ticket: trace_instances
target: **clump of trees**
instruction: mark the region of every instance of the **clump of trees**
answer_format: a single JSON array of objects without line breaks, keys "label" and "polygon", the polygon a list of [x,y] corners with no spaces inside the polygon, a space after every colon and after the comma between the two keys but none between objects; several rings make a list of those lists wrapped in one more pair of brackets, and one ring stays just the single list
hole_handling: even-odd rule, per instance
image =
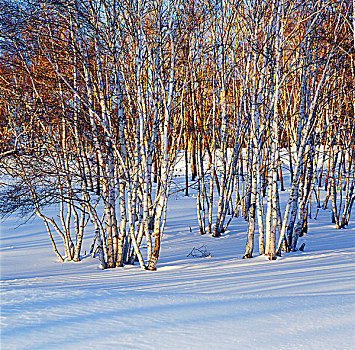
[{"label": "clump of trees", "polygon": [[[251,1],[199,0],[179,1],[50,0],[24,4],[1,2],[0,42],[0,171],[4,184],[1,190],[0,211],[4,216],[19,209],[24,213],[35,213],[43,220],[55,253],[60,260],[80,261],[82,242],[88,220],[95,228],[92,255],[98,254],[103,269],[138,262],[143,269],[156,270],[166,217],[167,203],[174,170],[179,153],[183,152],[186,165],[186,196],[189,192],[188,165],[197,187],[196,207],[200,233],[219,237],[239,211],[248,223],[245,258],[252,258],[257,226],[258,252],[274,259],[284,251],[296,251],[298,237],[306,232],[312,197],[321,208],[319,192],[323,185],[327,192],[323,210],[331,198],[333,221],[338,229],[347,226],[354,200],[355,133],[354,116],[355,88],[353,8],[351,1],[295,0]],[[289,198],[284,209],[280,207],[279,192],[285,191],[285,182],[290,183]],[[288,154],[290,180],[286,181],[281,162],[281,152]],[[44,208],[55,203],[59,209],[56,217],[51,217]],[[63,243],[59,248],[58,237]]]}]

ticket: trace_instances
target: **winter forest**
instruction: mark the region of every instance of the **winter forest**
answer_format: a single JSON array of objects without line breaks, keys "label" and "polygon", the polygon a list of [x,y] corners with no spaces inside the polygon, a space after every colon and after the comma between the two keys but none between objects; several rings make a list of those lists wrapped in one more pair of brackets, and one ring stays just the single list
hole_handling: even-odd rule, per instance
[{"label": "winter forest", "polygon": [[[102,268],[111,268],[139,260],[141,267],[155,271],[159,255],[173,173],[178,157],[185,156],[186,172],[185,195],[189,194],[189,186],[197,186],[196,209],[200,233],[219,237],[238,213],[248,222],[244,258],[252,258],[253,254],[267,254],[271,260],[285,252],[296,250],[298,237],[306,232],[311,201],[317,201],[317,208],[332,206],[332,221],[338,230],[347,226],[354,198],[355,133],[354,116],[354,48],[350,1],[187,1],[138,1],[51,1],[25,5],[3,3],[1,26],[1,174],[10,181],[1,191],[1,211],[3,215],[19,210],[24,213],[35,213],[43,220],[55,253],[61,261],[65,259],[79,261],[86,224],[90,219],[95,228],[95,241],[92,248],[99,256]],[[281,212],[278,193],[285,190],[280,154],[283,149],[288,153],[289,199]],[[45,216],[45,206],[59,202],[57,219]],[[319,190],[324,185],[328,195],[322,204],[319,199]],[[140,248],[143,238],[147,244],[144,254]],[[187,177],[191,166],[192,178]]]},{"label": "winter forest", "polygon": [[351,0],[148,0],[64,0],[28,1],[2,0],[0,4],[0,215],[5,222],[11,216],[40,220],[50,255],[65,264],[70,261],[73,270],[84,261],[95,258],[102,270],[137,265],[136,269],[156,271],[148,279],[159,274],[159,258],[164,248],[166,230],[169,223],[168,207],[175,197],[192,199],[195,225],[186,222],[187,236],[196,233],[196,245],[186,247],[187,254],[211,257],[204,244],[227,237],[238,225],[242,225],[242,246],[230,248],[237,259],[253,262],[261,255],[270,267],[284,257],[298,256],[305,248],[300,239],[313,231],[311,225],[322,214],[334,237],[344,232],[354,238],[351,222],[351,213],[355,199],[355,46],[353,4]]}]

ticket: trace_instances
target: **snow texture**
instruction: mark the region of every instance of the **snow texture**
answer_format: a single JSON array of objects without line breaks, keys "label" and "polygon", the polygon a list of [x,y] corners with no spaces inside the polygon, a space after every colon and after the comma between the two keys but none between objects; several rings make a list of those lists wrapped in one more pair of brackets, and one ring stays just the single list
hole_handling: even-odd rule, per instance
[{"label": "snow texture", "polygon": [[[355,349],[354,246],[354,223],[352,219],[347,229],[336,230],[330,222],[330,209],[320,211],[316,220],[310,218],[308,234],[300,239],[299,245],[305,242],[305,251],[285,254],[274,262],[261,255],[248,260],[242,260],[246,239],[246,222],[241,218],[235,218],[220,239],[199,235],[194,196],[183,198],[183,191],[170,196],[167,222],[157,272],[141,270],[138,265],[100,271],[98,259],[93,259],[87,254],[80,263],[58,262],[53,252],[44,225],[38,218],[24,223],[19,218],[11,217],[1,224],[1,349],[102,349],[110,345],[112,349],[343,349]],[[204,245],[212,257],[196,257],[188,256],[191,251]],[[82,253],[89,251],[93,235],[87,232]],[[281,198],[284,204],[289,193],[283,192]]]}]

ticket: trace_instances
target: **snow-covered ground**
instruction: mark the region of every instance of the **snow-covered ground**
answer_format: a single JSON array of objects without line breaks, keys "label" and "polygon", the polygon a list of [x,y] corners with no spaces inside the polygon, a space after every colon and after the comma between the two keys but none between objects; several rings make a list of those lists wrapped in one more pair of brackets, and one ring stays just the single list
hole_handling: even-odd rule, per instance
[{"label": "snow-covered ground", "polygon": [[[37,218],[18,226],[24,221],[13,216],[1,224],[0,254],[1,258],[1,349],[103,349],[109,345],[113,349],[349,349],[355,349],[355,249],[354,245],[355,227],[353,218],[346,230],[336,230],[330,222],[330,210],[320,211],[317,220],[310,219],[308,234],[299,241],[306,244],[305,251],[285,254],[273,262],[262,256],[247,260],[242,260],[246,239],[246,222],[240,218],[233,219],[228,231],[218,240],[207,235],[199,236],[194,197],[185,198],[181,192],[171,196],[161,254],[156,272],[143,271],[137,265],[101,271],[98,260],[88,256],[79,263],[67,262],[59,264],[53,252],[43,223]],[[205,246],[212,257],[199,258],[188,256],[192,249]],[[90,250],[91,239],[85,241],[83,252]],[[284,202],[288,193],[283,193],[281,198]]]}]

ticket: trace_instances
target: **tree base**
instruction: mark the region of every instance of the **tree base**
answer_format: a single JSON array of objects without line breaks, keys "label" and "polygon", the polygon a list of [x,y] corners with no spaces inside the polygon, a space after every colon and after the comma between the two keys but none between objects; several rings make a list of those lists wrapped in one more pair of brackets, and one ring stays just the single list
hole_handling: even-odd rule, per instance
[{"label": "tree base", "polygon": [[156,266],[157,262],[157,258],[153,256],[151,256],[151,258],[148,263],[146,269],[150,271],[155,271],[157,270]]},{"label": "tree base", "polygon": [[220,231],[217,231],[213,233],[212,236],[212,237],[217,238],[221,237],[221,235]]}]

